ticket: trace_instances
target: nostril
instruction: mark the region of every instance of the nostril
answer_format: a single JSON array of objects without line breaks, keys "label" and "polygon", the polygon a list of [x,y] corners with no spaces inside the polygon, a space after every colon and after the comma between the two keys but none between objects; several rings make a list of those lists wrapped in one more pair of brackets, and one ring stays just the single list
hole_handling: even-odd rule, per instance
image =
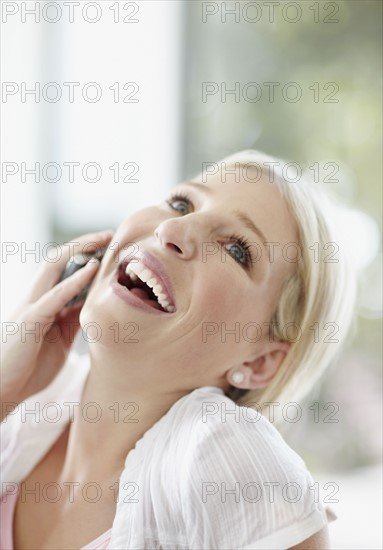
[{"label": "nostril", "polygon": [[182,254],[182,250],[176,245],[172,243],[167,243],[167,245],[166,246],[171,249],[176,251],[177,252]]}]

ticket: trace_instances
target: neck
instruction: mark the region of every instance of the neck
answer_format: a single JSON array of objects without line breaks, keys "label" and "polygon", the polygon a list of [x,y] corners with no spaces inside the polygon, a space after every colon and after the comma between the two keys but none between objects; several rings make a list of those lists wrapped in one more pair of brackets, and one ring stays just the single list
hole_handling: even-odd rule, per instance
[{"label": "neck", "polygon": [[122,472],[127,455],[142,437],[171,407],[179,399],[189,391],[169,390],[143,376],[144,369],[139,369],[137,365],[131,368],[129,364],[119,365],[113,364],[113,369],[104,367],[113,363],[109,359],[102,362],[91,356],[91,367],[84,387],[79,405],[74,407],[73,418],[67,429],[67,442],[64,460],[60,476],[63,481],[74,480],[84,483],[92,479],[104,480],[117,479]]}]

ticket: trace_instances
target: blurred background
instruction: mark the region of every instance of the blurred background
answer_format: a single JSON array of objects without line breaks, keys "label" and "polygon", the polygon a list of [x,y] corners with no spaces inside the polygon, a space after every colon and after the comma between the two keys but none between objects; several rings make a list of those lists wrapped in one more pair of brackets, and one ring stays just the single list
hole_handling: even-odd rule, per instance
[{"label": "blurred background", "polygon": [[382,549],[381,525],[382,387],[381,377],[382,289],[381,215],[382,199],[382,2],[373,0],[269,2],[142,1],[134,2],[2,2],[2,105],[3,127],[2,154],[2,320],[8,320],[44,254],[49,254],[49,243],[62,243],[89,231],[114,228],[134,210],[161,200],[176,183],[200,171],[203,162],[216,161],[235,151],[252,147],[297,163],[321,185],[330,189],[349,210],[343,224],[350,240],[359,276],[356,330],[344,352],[302,406],[303,415],[299,422],[287,422],[281,428],[286,441],[302,456],[318,484],[320,497],[335,511],[339,519],[330,525],[333,549]]}]

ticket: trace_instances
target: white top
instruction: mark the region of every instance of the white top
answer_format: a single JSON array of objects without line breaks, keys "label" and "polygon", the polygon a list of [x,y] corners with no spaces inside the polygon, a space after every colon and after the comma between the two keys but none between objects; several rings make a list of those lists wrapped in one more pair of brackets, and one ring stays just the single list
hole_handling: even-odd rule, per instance
[{"label": "white top", "polygon": [[[148,430],[127,455],[119,483],[118,503],[112,529],[110,548],[135,550],[142,549],[182,550],[191,549],[286,549],[308,538],[327,524],[326,512],[320,502],[315,502],[314,482],[303,461],[286,443],[272,424],[255,410],[237,406],[219,387],[207,386],[195,390],[180,399]],[[47,388],[27,399],[1,423],[1,451],[2,493],[7,490],[7,483],[23,481],[62,433],[70,418],[68,402],[79,403],[83,388],[90,366],[88,356],[71,351],[63,368]],[[36,413],[24,414],[33,409]]]}]

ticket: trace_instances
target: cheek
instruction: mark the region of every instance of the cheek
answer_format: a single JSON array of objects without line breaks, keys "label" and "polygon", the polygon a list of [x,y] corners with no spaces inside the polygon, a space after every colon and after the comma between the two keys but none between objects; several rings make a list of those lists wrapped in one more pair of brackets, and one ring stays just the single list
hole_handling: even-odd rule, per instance
[{"label": "cheek", "polygon": [[195,300],[198,305],[204,312],[204,318],[209,318],[209,320],[217,322],[231,320],[236,321],[241,314],[246,306],[246,298],[244,290],[240,286],[233,275],[230,271],[220,270],[217,275],[207,275],[202,278],[195,290]]},{"label": "cheek", "polygon": [[235,323],[239,323],[240,327],[248,327],[250,332],[257,326],[263,328],[263,322],[268,320],[267,313],[268,303],[266,290],[257,288],[256,284],[245,280],[230,269],[225,270],[221,268],[214,273],[206,272],[199,280],[192,297],[192,308],[199,311],[198,317],[202,318],[202,322],[223,323],[228,327],[234,327]]},{"label": "cheek", "polygon": [[161,220],[159,214],[158,209],[154,207],[149,207],[138,211],[127,218],[119,225],[114,236],[113,242],[120,244],[124,243],[128,240],[133,242],[148,236],[148,232],[151,233]]}]

